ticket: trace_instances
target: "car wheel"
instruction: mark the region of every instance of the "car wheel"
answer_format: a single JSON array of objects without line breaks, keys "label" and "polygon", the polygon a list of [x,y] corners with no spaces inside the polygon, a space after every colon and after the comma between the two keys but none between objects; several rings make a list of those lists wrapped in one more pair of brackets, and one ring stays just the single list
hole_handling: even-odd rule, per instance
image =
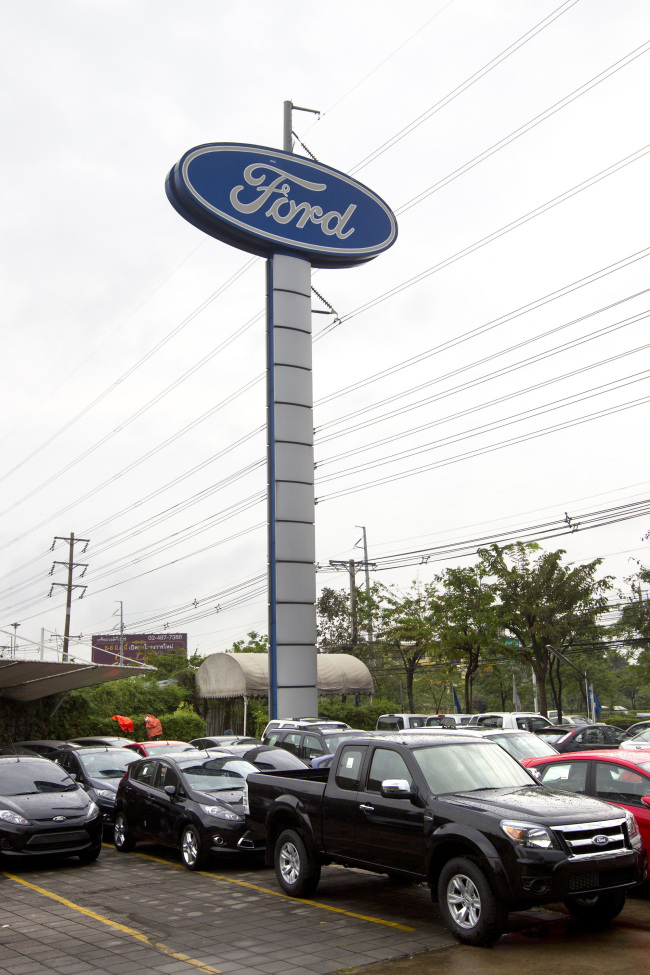
[{"label": "car wheel", "polygon": [[483,870],[475,863],[467,858],[462,857],[450,860],[441,871],[438,884],[438,902],[446,925],[456,939],[466,944],[476,946],[489,945],[499,938],[505,928],[507,913],[505,906],[495,894],[491,887]]},{"label": "car wheel", "polygon": [[564,902],[566,907],[577,919],[594,924],[598,924],[612,920],[619,915],[624,906],[626,899],[626,891],[612,891],[588,896],[578,896],[566,898]]},{"label": "car wheel", "polygon": [[190,825],[183,830],[181,841],[181,853],[185,867],[189,870],[196,870],[200,868],[205,860],[205,854],[199,832],[194,826]]},{"label": "car wheel", "polygon": [[281,833],[277,840],[275,850],[275,866],[277,879],[283,890],[291,896],[300,897],[309,897],[316,889],[320,879],[321,867],[315,856],[309,852],[301,835],[298,831],[291,829]]},{"label": "car wheel", "polygon": [[78,855],[81,863],[90,863],[96,861],[101,851],[101,844],[98,844],[97,846],[89,848]]},{"label": "car wheel", "polygon": [[113,831],[113,839],[116,850],[120,852],[128,852],[133,849],[135,842],[135,838],[129,827],[125,816],[123,812],[118,812],[115,819]]}]

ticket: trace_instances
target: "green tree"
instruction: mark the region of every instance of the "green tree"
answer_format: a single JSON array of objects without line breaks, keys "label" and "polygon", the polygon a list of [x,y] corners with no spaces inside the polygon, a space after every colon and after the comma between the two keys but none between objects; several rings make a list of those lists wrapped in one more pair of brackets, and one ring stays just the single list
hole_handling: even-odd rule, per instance
[{"label": "green tree", "polygon": [[[502,626],[518,638],[520,645],[516,654],[531,665],[537,679],[541,714],[547,714],[546,680],[550,661],[549,645],[564,652],[580,639],[600,639],[606,630],[598,625],[598,618],[607,608],[606,592],[611,588],[612,578],[596,579],[596,573],[602,559],[579,565],[561,564],[566,551],[542,552],[537,543],[518,543],[501,548],[497,545],[478,551],[487,574],[492,578]],[[561,696],[557,708],[561,711]]]},{"label": "green tree", "polygon": [[344,590],[335,590],[328,587],[324,587],[317,602],[318,626],[318,643],[329,652],[334,652],[343,648],[347,651],[351,645],[352,639],[352,625],[349,604],[349,594]]},{"label": "green tree", "polygon": [[440,602],[435,584],[424,585],[413,583],[409,592],[404,596],[382,584],[373,587],[373,615],[376,625],[377,639],[386,651],[391,653],[399,662],[404,673],[409,711],[414,712],[414,678],[420,664],[425,659],[439,659]]},{"label": "green tree", "polygon": [[237,653],[268,653],[269,649],[268,636],[259,634],[255,631],[252,631],[247,634],[247,641],[241,640],[233,642],[232,652]]},{"label": "green tree", "polygon": [[496,650],[500,633],[500,621],[495,606],[495,595],[492,587],[484,581],[484,566],[480,563],[476,566],[449,569],[437,577],[437,582],[441,585],[440,606],[441,615],[440,638],[442,652],[449,661],[459,660],[464,668],[464,709],[467,714],[473,711],[473,684],[482,661]]}]

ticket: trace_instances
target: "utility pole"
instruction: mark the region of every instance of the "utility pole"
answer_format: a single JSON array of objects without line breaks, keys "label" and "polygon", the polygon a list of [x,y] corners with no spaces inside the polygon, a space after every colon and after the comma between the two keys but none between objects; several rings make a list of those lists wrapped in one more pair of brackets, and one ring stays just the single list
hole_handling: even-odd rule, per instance
[{"label": "utility pole", "polygon": [[13,649],[11,655],[15,657],[17,648],[17,628],[22,624],[18,623],[12,623],[11,625],[14,629],[13,645]]},{"label": "utility pole", "polygon": [[[370,608],[370,585],[369,572],[370,566],[368,560],[368,555],[366,529],[364,526],[355,526],[361,528],[363,533],[362,537],[364,557],[363,565],[365,570],[365,583],[366,593],[368,600],[368,605]],[[374,641],[374,634],[372,620],[372,616],[369,610],[368,625],[368,642],[373,643]]]},{"label": "utility pole", "polygon": [[79,598],[82,598],[87,586],[73,583],[73,572],[75,568],[83,568],[79,578],[83,578],[88,565],[74,562],[74,547],[76,543],[85,543],[82,555],[87,549],[90,540],[76,538],[72,532],[69,537],[55,536],[51,550],[56,546],[56,540],[67,541],[69,545],[69,558],[67,562],[55,561],[50,572],[52,576],[56,565],[66,565],[68,570],[67,583],[52,583],[49,594],[50,598],[55,586],[61,586],[66,588],[66,610],[62,657],[63,662],[69,660],[68,649],[70,630],[70,622],[72,590],[78,588],[82,590]]},{"label": "utility pole", "polygon": [[123,601],[118,601],[120,606],[120,645],[119,666],[124,666],[124,634],[123,611]]}]

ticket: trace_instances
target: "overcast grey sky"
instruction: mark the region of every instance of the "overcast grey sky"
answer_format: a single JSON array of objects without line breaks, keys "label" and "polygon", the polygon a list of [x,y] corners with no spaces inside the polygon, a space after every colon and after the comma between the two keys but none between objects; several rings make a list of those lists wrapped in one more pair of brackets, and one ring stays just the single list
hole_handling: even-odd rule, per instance
[{"label": "overcast grey sky", "polygon": [[[283,2],[27,0],[4,7],[1,47],[3,353],[0,500],[0,630],[33,640],[64,630],[64,611],[61,567],[49,577],[53,559],[67,560],[66,546],[48,552],[55,535],[89,537],[85,597],[72,605],[72,633],[84,638],[115,628],[121,599],[129,632],[188,631],[190,648],[204,654],[225,649],[250,630],[266,631],[264,262],[211,239],[183,221],[164,197],[164,176],[186,150],[207,141],[236,141],[281,146],[283,100],[322,111],[321,117],[295,113],[294,130],[317,159],[354,175],[385,199],[398,215],[399,238],[392,250],[360,269],[317,271],[312,282],[339,316],[313,316],[318,565],[363,555],[354,546],[366,526],[370,560],[574,517],[650,497],[648,450],[650,269],[648,229],[650,5],[642,0],[450,0]],[[648,556],[649,518],[637,518],[547,542],[578,562],[604,556],[603,572],[621,579]],[[450,559],[379,572],[375,578],[403,588],[457,562]],[[344,588],[348,578],[323,571],[318,584]]]}]

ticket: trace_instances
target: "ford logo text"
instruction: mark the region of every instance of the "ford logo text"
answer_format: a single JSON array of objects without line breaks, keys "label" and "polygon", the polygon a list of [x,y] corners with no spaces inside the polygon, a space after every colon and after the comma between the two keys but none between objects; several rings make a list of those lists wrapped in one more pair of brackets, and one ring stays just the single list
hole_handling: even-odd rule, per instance
[{"label": "ford logo text", "polygon": [[385,203],[364,185],[338,171],[306,158],[264,147],[217,143],[197,147],[187,152],[167,176],[166,190],[169,200],[180,214],[204,232],[246,251],[264,256],[277,251],[297,252],[317,267],[351,266],[371,259],[392,245],[398,235],[395,217]]},{"label": "ford logo text", "polygon": [[609,837],[603,834],[598,834],[593,837],[592,842],[594,845],[601,846],[606,846],[609,842]]}]

